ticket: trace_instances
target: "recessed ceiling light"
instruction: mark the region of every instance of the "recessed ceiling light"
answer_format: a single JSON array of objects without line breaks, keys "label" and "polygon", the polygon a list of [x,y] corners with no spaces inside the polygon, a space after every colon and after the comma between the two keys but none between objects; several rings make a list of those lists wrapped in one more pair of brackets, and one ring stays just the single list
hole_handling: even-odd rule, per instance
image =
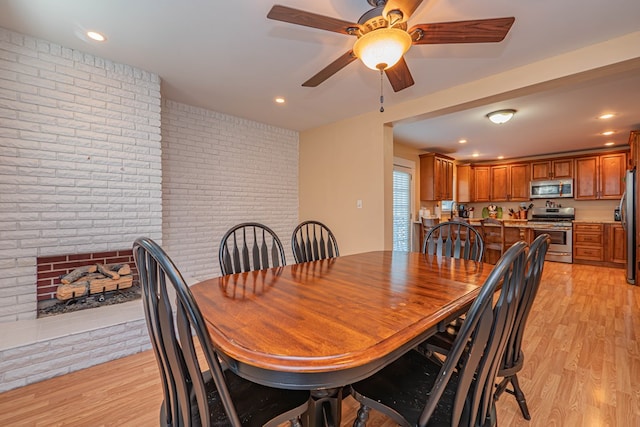
[{"label": "recessed ceiling light", "polygon": [[474,153],[473,152],[472,157],[476,158],[474,157],[479,157],[479,154],[478,153]]},{"label": "recessed ceiling light", "polygon": [[86,35],[93,40],[96,41],[102,42],[106,40],[106,37],[100,33],[92,31],[87,31]]},{"label": "recessed ceiling light", "polygon": [[607,142],[603,145],[607,146],[611,146],[615,145],[615,142],[610,141],[608,142]]},{"label": "recessed ceiling light", "polygon": [[601,133],[603,134],[601,135],[607,136],[611,135],[615,133],[615,131],[606,131]]},{"label": "recessed ceiling light", "polygon": [[465,139],[461,139],[458,141],[460,144],[464,144],[467,143],[467,140]]},{"label": "recessed ceiling light", "polygon": [[600,119],[608,119],[614,117],[614,114],[610,113],[606,113],[608,114],[604,114],[598,117]]},{"label": "recessed ceiling light", "polygon": [[500,160],[505,158],[503,157],[505,156],[501,155],[497,157],[497,159],[501,159]]},{"label": "recessed ceiling light", "polygon": [[285,99],[282,97],[276,97],[274,100],[275,102],[279,104],[283,104],[285,103]]}]

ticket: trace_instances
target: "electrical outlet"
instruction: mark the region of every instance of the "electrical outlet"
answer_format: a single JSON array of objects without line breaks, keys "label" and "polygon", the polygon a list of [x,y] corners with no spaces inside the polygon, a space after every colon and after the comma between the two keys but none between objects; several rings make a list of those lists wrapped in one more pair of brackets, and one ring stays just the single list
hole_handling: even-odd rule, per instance
[{"label": "electrical outlet", "polygon": [[361,209],[363,205],[362,200],[358,199],[356,205],[358,209]]}]

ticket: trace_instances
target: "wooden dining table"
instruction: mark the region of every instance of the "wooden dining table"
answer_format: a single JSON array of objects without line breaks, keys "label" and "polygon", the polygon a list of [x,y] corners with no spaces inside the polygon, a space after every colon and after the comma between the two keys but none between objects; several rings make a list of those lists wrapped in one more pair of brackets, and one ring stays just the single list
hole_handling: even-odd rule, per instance
[{"label": "wooden dining table", "polygon": [[311,390],[310,408],[305,424],[313,426],[330,424],[339,426],[343,387],[368,377],[412,349],[468,309],[493,266],[479,262],[434,256],[414,252],[377,251],[224,276],[203,281],[192,286],[191,290],[206,322],[211,340],[230,369],[246,379],[272,387]]}]

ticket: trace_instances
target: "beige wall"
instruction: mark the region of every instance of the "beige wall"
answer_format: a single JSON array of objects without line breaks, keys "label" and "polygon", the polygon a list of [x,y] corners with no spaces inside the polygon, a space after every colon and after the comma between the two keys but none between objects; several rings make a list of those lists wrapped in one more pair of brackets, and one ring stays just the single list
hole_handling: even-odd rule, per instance
[{"label": "beige wall", "polygon": [[[584,80],[594,76],[632,68],[640,69],[640,31],[629,35],[558,56],[399,104],[388,102],[384,113],[371,113],[300,133],[300,219],[315,218],[325,221],[334,231],[344,254],[391,247],[391,178],[393,145],[392,134],[385,124],[420,116],[435,116],[521,95],[563,83],[563,79]],[[356,209],[356,199],[363,199],[363,209]]]},{"label": "beige wall", "polygon": [[[319,220],[331,228],[338,241],[340,251],[343,255],[384,248],[385,218],[385,160],[383,123],[375,116],[381,114],[377,112],[301,133],[299,149],[300,162],[299,177],[299,221],[310,219]],[[362,208],[357,208],[357,200],[362,200]]]},{"label": "beige wall", "polygon": [[424,151],[412,146],[394,142],[393,147],[394,153],[394,157],[397,157],[415,162],[416,169],[413,177],[414,195],[414,202],[413,215],[416,215],[421,206],[420,197],[420,154],[424,153]]}]

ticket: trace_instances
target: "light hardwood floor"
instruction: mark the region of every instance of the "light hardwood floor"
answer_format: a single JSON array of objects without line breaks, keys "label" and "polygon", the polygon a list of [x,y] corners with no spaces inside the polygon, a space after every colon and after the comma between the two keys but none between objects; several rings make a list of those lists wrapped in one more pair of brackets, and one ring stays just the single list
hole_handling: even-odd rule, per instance
[{"label": "light hardwood floor", "polygon": [[[640,426],[640,349],[638,341],[640,332],[640,288],[625,284],[624,270],[547,262],[538,296],[534,305],[525,336],[525,367],[518,377],[527,398],[532,417],[530,422],[524,421],[512,396],[504,394],[497,404],[499,425],[504,426]],[[158,424],[158,409],[162,398],[156,365],[150,351],[0,394],[0,426],[153,426]],[[356,405],[354,399],[346,398],[343,409],[343,426],[351,425],[355,415]],[[380,414],[373,413],[368,426],[392,426],[392,422]]]}]

